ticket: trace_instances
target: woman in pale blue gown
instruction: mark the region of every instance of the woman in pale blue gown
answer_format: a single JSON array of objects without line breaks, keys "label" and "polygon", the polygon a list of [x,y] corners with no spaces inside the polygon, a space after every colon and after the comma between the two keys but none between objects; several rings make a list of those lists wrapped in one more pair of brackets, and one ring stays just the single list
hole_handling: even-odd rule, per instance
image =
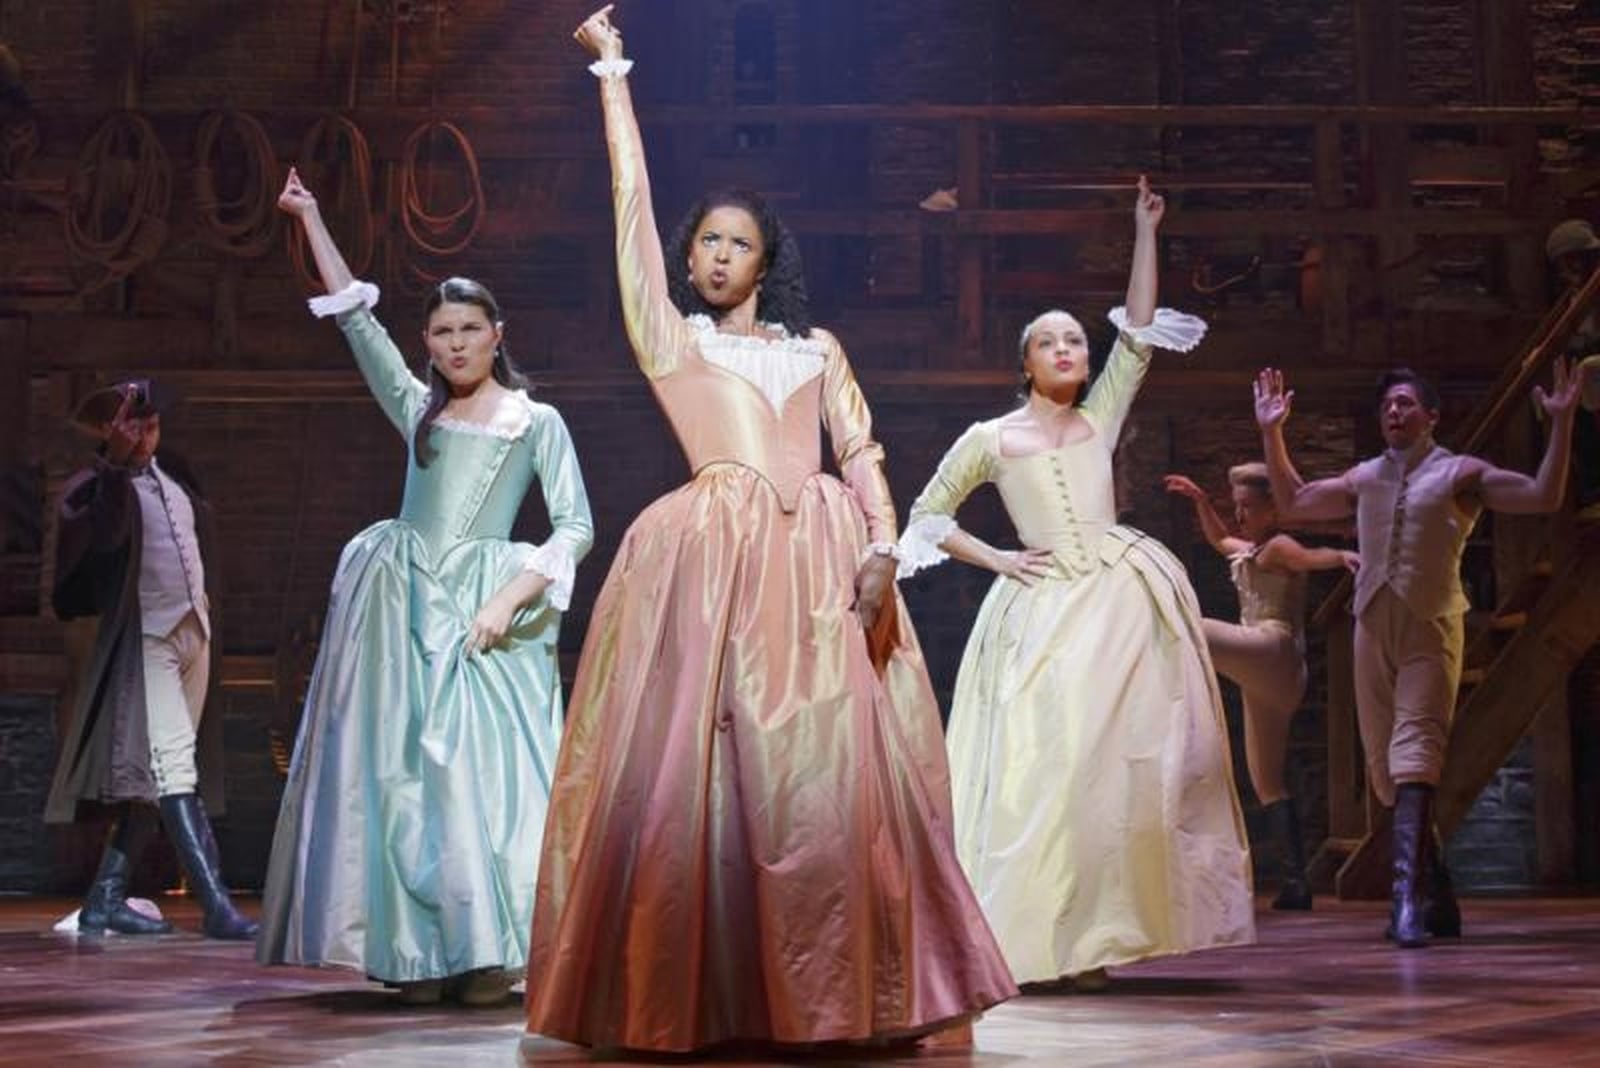
[{"label": "woman in pale blue gown", "polygon": [[[418,379],[373,314],[376,288],[353,280],[319,215],[315,201],[292,170],[279,205],[300,221],[329,295],[312,300],[314,312],[336,315],[369,389],[411,447],[401,514],[355,535],[340,559],[275,835],[264,896],[258,959],[265,963],[344,966],[398,987],[406,1004],[428,1004],[448,995],[468,1005],[502,1001],[525,965],[542,832],[561,727],[562,702],[556,641],[577,562],[591,546],[592,526],[586,494],[568,431],[555,409],[530,399],[504,355],[498,311],[486,288],[462,278],[440,283],[427,302],[428,384]],[[540,547],[509,540],[512,524],[533,480],[539,480],[554,531]]]}]

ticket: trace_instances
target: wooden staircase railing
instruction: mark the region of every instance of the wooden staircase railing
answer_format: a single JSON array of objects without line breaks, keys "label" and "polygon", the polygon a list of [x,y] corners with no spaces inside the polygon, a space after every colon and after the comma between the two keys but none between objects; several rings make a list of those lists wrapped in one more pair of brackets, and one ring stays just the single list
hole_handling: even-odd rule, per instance
[{"label": "wooden staircase railing", "polygon": [[[1523,571],[1501,586],[1495,609],[1469,631],[1462,681],[1437,801],[1437,820],[1443,834],[1453,832],[1546,703],[1556,695],[1587,649],[1600,637],[1600,537],[1592,532],[1572,534],[1560,516],[1544,524],[1543,543]],[[1353,583],[1346,575],[1312,615],[1327,635],[1329,772],[1329,835],[1316,859],[1319,874],[1334,866],[1334,890],[1341,899],[1387,896],[1390,815],[1368,792],[1355,720],[1350,604]],[[1529,409],[1532,388],[1550,368],[1591,309],[1600,304],[1599,267],[1585,282],[1552,307],[1519,357],[1511,362],[1454,437],[1458,452],[1477,452],[1507,429],[1515,414]]]}]

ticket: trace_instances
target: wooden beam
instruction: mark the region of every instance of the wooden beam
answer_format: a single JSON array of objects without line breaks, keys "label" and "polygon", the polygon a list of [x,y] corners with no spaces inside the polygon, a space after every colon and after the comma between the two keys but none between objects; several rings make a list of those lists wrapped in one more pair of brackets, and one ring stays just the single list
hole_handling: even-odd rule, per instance
[{"label": "wooden beam", "polygon": [[[1094,125],[1281,127],[1311,127],[1324,120],[1371,126],[1600,126],[1600,108],[1523,105],[1446,107],[1375,103],[1338,106],[1304,105],[1085,105],[886,104],[740,105],[719,108],[651,106],[646,101],[638,109],[645,132],[658,127],[714,127],[753,123],[796,125],[947,125],[964,121],[1017,126]],[[504,107],[483,105],[454,107],[442,114],[476,139],[502,130],[507,142],[517,130],[526,143],[556,130],[581,131],[598,140],[600,121],[597,108],[559,104]],[[375,131],[390,131],[401,140],[417,126],[441,118],[439,109],[423,106],[357,108],[343,112],[372,138]],[[251,113],[272,132],[302,130],[330,111],[325,107],[277,106]],[[104,120],[107,108],[92,106],[51,112],[52,135],[85,133]],[[203,113],[203,109],[156,106],[140,109],[161,131],[190,132]]]}]

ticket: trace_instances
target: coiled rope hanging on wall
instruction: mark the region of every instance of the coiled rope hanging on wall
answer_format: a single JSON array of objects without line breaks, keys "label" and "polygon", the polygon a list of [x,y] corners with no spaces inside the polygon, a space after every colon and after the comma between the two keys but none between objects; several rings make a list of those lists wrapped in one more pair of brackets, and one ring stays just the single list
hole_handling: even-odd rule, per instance
[{"label": "coiled rope hanging on wall", "polygon": [[[199,235],[207,245],[233,256],[256,258],[266,253],[276,241],[280,213],[276,209],[279,169],[269,137],[260,123],[248,114],[230,109],[209,113],[201,123],[196,141],[194,178]],[[224,200],[218,191],[219,178],[233,185],[237,194]],[[230,142],[237,146],[238,156],[226,155]]]},{"label": "coiled rope hanging on wall", "polygon": [[132,112],[118,112],[107,118],[85,144],[71,179],[64,221],[66,245],[75,260],[98,269],[100,275],[83,285],[79,295],[86,295],[122,279],[159,254],[169,231],[167,220],[171,204],[173,168],[149,121]]},{"label": "coiled rope hanging on wall", "polygon": [[[308,187],[317,191],[319,206],[355,277],[364,277],[372,266],[376,242],[372,200],[373,166],[367,139],[353,122],[342,116],[330,115],[318,120],[306,133],[296,165],[305,178]],[[300,226],[287,227],[289,252],[296,273],[310,292],[321,292],[320,275],[309,260],[309,252]]]},{"label": "coiled rope hanging on wall", "polygon": [[[401,223],[409,246],[433,258],[449,258],[470,246],[481,228],[487,209],[479,163],[469,139],[459,127],[446,121],[434,120],[417,127],[406,140],[401,157]],[[441,185],[457,190],[461,199],[456,205],[440,212],[431,207]],[[452,154],[459,159],[460,174],[440,174],[442,157],[446,159]],[[431,283],[443,276],[434,274],[412,260],[407,264],[415,275]],[[443,150],[435,154],[434,144],[442,144]]]}]

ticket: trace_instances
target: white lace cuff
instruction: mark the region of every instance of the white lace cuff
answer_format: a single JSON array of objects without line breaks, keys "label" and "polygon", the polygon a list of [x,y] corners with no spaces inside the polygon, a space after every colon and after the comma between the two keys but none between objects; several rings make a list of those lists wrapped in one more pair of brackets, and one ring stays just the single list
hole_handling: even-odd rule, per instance
[{"label": "white lace cuff", "polygon": [[959,528],[952,516],[931,514],[914,519],[902,534],[899,544],[900,560],[896,578],[905,579],[924,569],[937,565],[948,559],[948,554],[939,547],[942,542]]},{"label": "white lace cuff", "polygon": [[589,65],[588,70],[598,78],[618,78],[625,77],[631,70],[633,63],[632,59],[618,58],[619,59],[597,60]]},{"label": "white lace cuff", "polygon": [[379,302],[380,290],[375,284],[361,281],[352,281],[347,287],[339,292],[310,298],[308,304],[313,315],[320,318],[336,315],[363,306],[370,309]]},{"label": "white lace cuff", "polygon": [[1108,313],[1108,318],[1118,330],[1140,344],[1149,345],[1180,352],[1189,352],[1199,344],[1207,330],[1207,323],[1198,317],[1168,308],[1157,308],[1151,323],[1140,327],[1130,326],[1125,306],[1117,306]]},{"label": "white lace cuff", "polygon": [[575,561],[565,546],[552,541],[533,549],[524,564],[524,570],[534,571],[550,580],[547,596],[551,604],[558,610],[564,612],[569,608],[575,576]]}]

